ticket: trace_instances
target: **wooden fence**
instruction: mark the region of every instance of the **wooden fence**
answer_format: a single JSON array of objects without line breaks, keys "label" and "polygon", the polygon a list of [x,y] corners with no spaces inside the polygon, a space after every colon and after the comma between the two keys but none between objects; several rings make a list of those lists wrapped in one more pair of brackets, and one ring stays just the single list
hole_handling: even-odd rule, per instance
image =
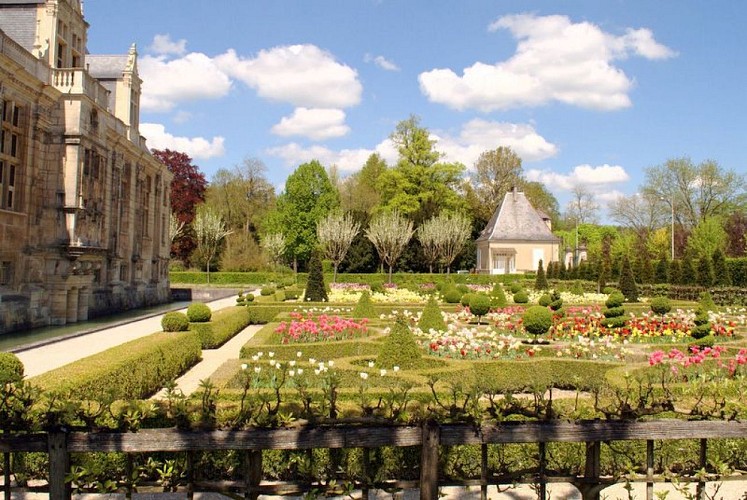
[{"label": "wooden fence", "polygon": [[[83,432],[15,435],[0,435],[0,451],[4,454],[5,498],[10,500],[10,451],[45,452],[49,454],[49,493],[52,500],[70,498],[70,485],[64,482],[69,469],[70,453],[103,452],[143,453],[152,452],[187,452],[187,491],[190,498],[195,491],[243,491],[245,498],[256,499],[259,494],[297,494],[310,489],[313,485],[296,483],[270,484],[262,481],[262,450],[364,449],[363,464],[367,463],[369,449],[386,446],[402,447],[421,446],[420,481],[394,481],[386,486],[400,488],[419,488],[421,500],[438,500],[438,488],[448,484],[438,477],[439,446],[480,445],[482,450],[482,466],[481,479],[452,482],[447,485],[479,486],[482,498],[486,498],[488,485],[509,484],[516,481],[488,475],[488,444],[534,443],[538,445],[539,467],[535,477],[524,478],[525,483],[537,484],[540,498],[547,498],[547,483],[570,482],[580,489],[584,499],[599,499],[599,491],[615,482],[610,478],[600,478],[600,455],[602,442],[637,440],[646,440],[646,475],[636,479],[647,482],[647,499],[653,499],[653,485],[664,478],[654,476],[654,440],[700,439],[700,467],[706,467],[706,452],[708,439],[734,438],[747,439],[747,422],[657,420],[644,422],[632,421],[527,422],[477,426],[428,422],[420,426],[364,426],[342,425],[326,427],[294,427],[290,428],[204,431],[183,431],[175,429],[150,429],[132,433],[109,433]],[[225,482],[206,485],[193,482],[190,457],[194,451],[237,450],[245,452],[243,482]],[[587,443],[583,476],[552,477],[547,474],[546,444],[558,442]],[[382,486],[365,481],[355,486],[362,490],[365,499],[370,488]],[[704,498],[704,483],[698,482],[698,498]],[[738,475],[719,480],[742,479]]]}]

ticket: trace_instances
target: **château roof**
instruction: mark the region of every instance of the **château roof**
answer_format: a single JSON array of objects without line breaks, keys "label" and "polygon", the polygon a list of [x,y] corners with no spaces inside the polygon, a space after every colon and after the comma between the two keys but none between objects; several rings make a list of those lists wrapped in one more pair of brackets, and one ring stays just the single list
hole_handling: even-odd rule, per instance
[{"label": "ch\u00e2teau roof", "polygon": [[540,214],[530,203],[523,192],[514,190],[505,195],[502,203],[496,210],[476,241],[516,240],[527,241],[557,242],[558,238],[554,236]]},{"label": "ch\u00e2teau roof", "polygon": [[98,79],[120,79],[127,68],[129,55],[87,55],[85,59],[88,71],[91,76]]}]

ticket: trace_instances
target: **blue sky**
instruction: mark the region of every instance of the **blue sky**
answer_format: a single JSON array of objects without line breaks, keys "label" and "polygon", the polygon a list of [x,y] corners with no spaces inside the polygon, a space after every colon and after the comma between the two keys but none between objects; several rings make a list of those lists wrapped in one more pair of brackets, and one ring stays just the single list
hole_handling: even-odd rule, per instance
[{"label": "blue sky", "polygon": [[684,155],[696,162],[712,158],[725,168],[745,172],[742,152],[747,134],[747,1],[558,1],[294,0],[243,1],[143,0],[85,0],[85,16],[90,25],[87,49],[94,54],[126,53],[132,42],[138,46],[140,73],[144,80],[141,127],[151,146],[186,151],[209,179],[219,168],[230,168],[250,156],[266,163],[268,179],[279,187],[298,164],[316,157],[325,165],[336,164],[343,174],[355,172],[375,150],[391,161],[397,156],[387,138],[399,121],[414,113],[430,131],[447,160],[463,162],[469,169],[480,152],[505,144],[521,154],[526,176],[545,183],[564,206],[572,186],[582,184],[595,194],[601,205],[620,194],[633,194],[642,181],[644,169]]}]

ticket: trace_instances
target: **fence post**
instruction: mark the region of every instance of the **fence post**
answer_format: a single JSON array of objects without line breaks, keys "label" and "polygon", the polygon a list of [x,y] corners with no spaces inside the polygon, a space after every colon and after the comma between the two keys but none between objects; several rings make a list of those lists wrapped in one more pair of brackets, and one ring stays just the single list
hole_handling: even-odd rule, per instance
[{"label": "fence post", "polygon": [[422,430],[421,464],[420,477],[420,500],[438,500],[438,465],[440,434],[440,428],[435,421],[429,420],[423,423]]},{"label": "fence post", "polygon": [[599,481],[601,473],[601,443],[597,441],[586,442],[586,453],[583,488],[581,488],[582,496],[584,500],[599,500],[601,488]]},{"label": "fence post", "polygon": [[654,496],[653,488],[654,486],[653,478],[654,468],[654,440],[647,440],[646,463],[646,476],[647,480],[646,485],[646,500],[653,500]]},{"label": "fence post", "polygon": [[481,446],[481,497],[480,495],[481,500],[487,500],[488,476],[488,444],[484,442]]},{"label": "fence post", "polygon": [[[699,458],[700,466],[701,470],[705,471],[707,464],[707,439],[703,438],[700,441],[700,449]],[[696,492],[696,496],[699,500],[703,500],[706,498],[705,493],[705,484],[701,477],[697,483]]]},{"label": "fence post", "polygon": [[539,451],[539,491],[538,498],[542,500],[547,500],[547,493],[546,476],[545,478],[546,470],[546,444],[543,440],[538,443]]},{"label": "fence post", "polygon": [[10,453],[5,452],[7,453],[3,453],[3,462],[4,480],[4,484],[3,488],[5,500],[11,500],[11,486],[10,482],[11,472],[11,457]]},{"label": "fence post", "polygon": [[368,500],[369,496],[371,478],[370,471],[370,448],[362,448],[363,474],[363,483],[361,488],[362,492],[362,500]]},{"label": "fence post", "polygon": [[67,450],[66,441],[67,435],[63,432],[49,432],[48,437],[49,471],[49,490],[50,500],[69,500],[71,496],[71,492],[70,485],[66,483],[65,477],[69,470],[69,454]]},{"label": "fence post", "polygon": [[262,466],[262,450],[248,450],[245,454],[245,481],[246,485],[245,498],[255,500],[259,497],[259,488],[262,478],[263,473]]}]

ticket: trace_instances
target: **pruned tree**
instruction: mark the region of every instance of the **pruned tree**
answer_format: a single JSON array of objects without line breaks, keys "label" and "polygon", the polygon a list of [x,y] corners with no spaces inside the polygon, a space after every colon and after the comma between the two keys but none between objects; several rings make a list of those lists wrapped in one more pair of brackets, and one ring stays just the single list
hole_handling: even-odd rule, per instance
[{"label": "pruned tree", "polygon": [[205,257],[207,262],[207,282],[210,283],[210,265],[218,250],[223,239],[233,232],[226,229],[225,224],[219,215],[211,210],[202,207],[198,209],[193,222],[193,228],[195,232],[198,247]]},{"label": "pruned tree", "polygon": [[413,223],[404,217],[396,210],[391,212],[384,212],[371,221],[365,235],[374,245],[382,261],[389,266],[388,280],[391,284],[393,266],[401,254],[407,244],[413,235]]},{"label": "pruned tree", "polygon": [[262,240],[262,247],[275,265],[279,265],[286,250],[286,242],[283,233],[272,233],[265,236]]},{"label": "pruned tree", "polygon": [[175,240],[181,236],[184,232],[186,227],[186,223],[178,219],[178,218],[174,213],[170,213],[169,218],[169,231],[170,243],[173,244]]},{"label": "pruned tree", "polygon": [[431,218],[424,222],[417,230],[417,237],[421,245],[424,257],[429,267],[429,273],[433,274],[433,264],[439,259],[439,255],[440,250],[438,246],[439,235],[440,229],[435,218]]},{"label": "pruned tree", "polygon": [[350,246],[353,240],[360,231],[360,223],[354,221],[353,217],[349,214],[331,213],[317,223],[317,235],[319,243],[327,258],[332,261],[334,271],[333,278],[333,282],[336,282],[336,277],[339,265],[345,257]]},{"label": "pruned tree", "polygon": [[439,238],[437,242],[440,257],[447,269],[447,274],[450,274],[450,266],[461,251],[471,234],[471,221],[467,216],[461,213],[441,213],[435,218],[436,222],[439,227]]}]

